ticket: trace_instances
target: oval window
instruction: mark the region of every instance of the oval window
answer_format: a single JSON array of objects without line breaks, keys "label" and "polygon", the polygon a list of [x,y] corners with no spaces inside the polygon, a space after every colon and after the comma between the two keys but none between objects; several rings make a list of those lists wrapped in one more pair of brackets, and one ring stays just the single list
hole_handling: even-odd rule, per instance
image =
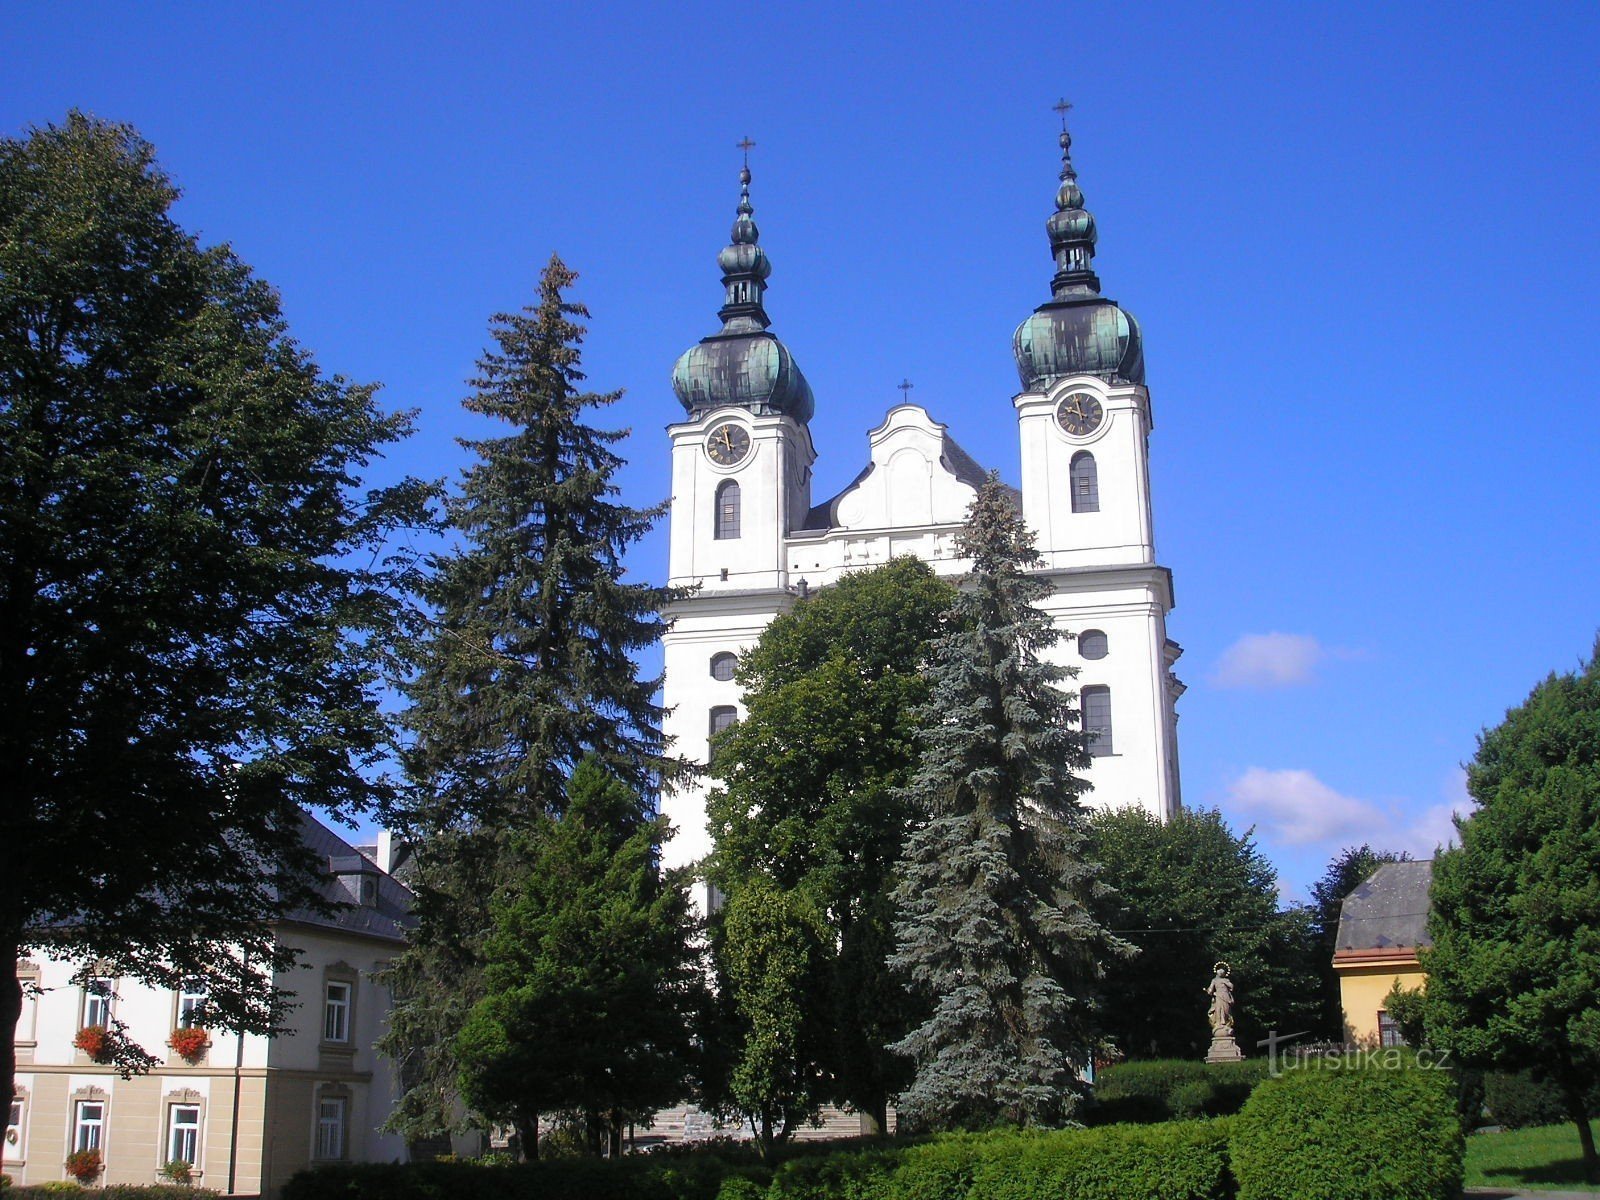
[{"label": "oval window", "polygon": [[1103,659],[1108,654],[1108,642],[1106,634],[1102,631],[1096,630],[1087,630],[1080,634],[1078,638],[1079,650],[1082,657],[1088,660],[1096,660]]}]

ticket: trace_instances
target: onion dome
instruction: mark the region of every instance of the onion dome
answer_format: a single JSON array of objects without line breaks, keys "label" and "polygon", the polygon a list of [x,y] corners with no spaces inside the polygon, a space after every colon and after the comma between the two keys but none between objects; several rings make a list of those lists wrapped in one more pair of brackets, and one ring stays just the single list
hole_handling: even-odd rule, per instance
[{"label": "onion dome", "polygon": [[1092,214],[1088,212],[1070,157],[1071,134],[1066,130],[1063,104],[1063,127],[1060,136],[1062,166],[1055,210],[1046,225],[1057,269],[1051,282],[1053,297],[1019,326],[1012,343],[1023,391],[1046,391],[1056,380],[1074,375],[1094,375],[1112,382],[1144,383],[1142,337],[1134,317],[1100,294],[1100,283],[1091,266],[1098,235]]},{"label": "onion dome", "polygon": [[718,314],[724,323],[721,331],[702,340],[679,357],[672,374],[672,387],[691,418],[720,407],[739,406],[756,413],[788,415],[804,424],[815,412],[811,389],[786,346],[768,330],[770,322],[762,303],[771,264],[761,247],[749,195],[751,176],[747,160],[740,173],[741,193],[730,243],[718,256],[727,298]]}]

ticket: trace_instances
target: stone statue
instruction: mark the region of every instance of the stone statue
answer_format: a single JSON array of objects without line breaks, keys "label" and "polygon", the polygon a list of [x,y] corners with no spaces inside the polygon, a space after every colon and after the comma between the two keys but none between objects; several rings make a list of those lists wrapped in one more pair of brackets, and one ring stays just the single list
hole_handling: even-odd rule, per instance
[{"label": "stone statue", "polygon": [[1234,987],[1230,977],[1230,966],[1225,962],[1217,962],[1214,966],[1214,975],[1204,991],[1211,996],[1209,1015],[1212,1032],[1212,1042],[1205,1059],[1209,1063],[1241,1061],[1243,1055],[1235,1040],[1233,1027],[1235,1002]]},{"label": "stone statue", "polygon": [[1214,964],[1214,976],[1205,990],[1212,998],[1210,1009],[1210,1023],[1215,1033],[1232,1034],[1234,997],[1233,985],[1229,977],[1230,967],[1225,961]]}]

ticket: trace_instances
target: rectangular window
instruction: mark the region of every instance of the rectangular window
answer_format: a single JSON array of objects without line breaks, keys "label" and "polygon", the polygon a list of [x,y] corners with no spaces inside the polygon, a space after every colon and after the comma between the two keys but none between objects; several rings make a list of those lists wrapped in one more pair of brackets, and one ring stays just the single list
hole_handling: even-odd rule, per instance
[{"label": "rectangular window", "polygon": [[88,982],[84,990],[83,1018],[81,1027],[85,1028],[94,1026],[109,1027],[111,1022],[113,994],[113,981],[106,978],[95,978]]},{"label": "rectangular window", "polygon": [[321,1097],[318,1104],[317,1155],[318,1159],[340,1159],[344,1157],[346,1101],[343,1097]]},{"label": "rectangular window", "polygon": [[105,1101],[79,1101],[76,1106],[73,1151],[98,1150],[102,1147],[102,1136],[105,1118]]},{"label": "rectangular window", "polygon": [[21,1098],[14,1098],[10,1104],[5,1137],[5,1155],[12,1160],[17,1160],[22,1142],[23,1131],[22,1130],[24,1103]]},{"label": "rectangular window", "polygon": [[326,986],[324,1016],[323,1039],[328,1042],[347,1043],[351,1034],[349,1030],[352,984],[340,982],[328,982]]},{"label": "rectangular window", "polygon": [[1385,1048],[1403,1047],[1407,1045],[1398,1023],[1391,1018],[1386,1012],[1380,1010],[1378,1014],[1378,1025],[1380,1045]]},{"label": "rectangular window", "polygon": [[196,978],[182,980],[178,998],[178,1019],[177,1023],[179,1028],[193,1028],[199,1025],[197,1015],[206,997],[206,987],[203,980]]},{"label": "rectangular window", "polygon": [[1083,727],[1088,739],[1088,752],[1093,757],[1107,756],[1113,754],[1111,709],[1109,688],[1102,686],[1083,687],[1081,695]]},{"label": "rectangular window", "polygon": [[168,1161],[180,1161],[193,1165],[198,1162],[198,1141],[200,1125],[200,1109],[198,1105],[179,1104],[170,1106],[169,1115]]}]

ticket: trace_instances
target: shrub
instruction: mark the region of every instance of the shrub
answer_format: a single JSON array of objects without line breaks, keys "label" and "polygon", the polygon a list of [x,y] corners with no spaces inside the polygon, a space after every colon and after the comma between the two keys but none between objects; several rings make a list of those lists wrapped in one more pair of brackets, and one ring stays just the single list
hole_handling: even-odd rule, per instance
[{"label": "shrub", "polygon": [[1268,1063],[1259,1059],[1235,1063],[1210,1064],[1188,1060],[1154,1060],[1125,1062],[1103,1069],[1097,1077],[1092,1105],[1085,1115],[1089,1124],[1147,1123],[1203,1116],[1221,1116],[1238,1112],[1256,1085],[1267,1075]]},{"label": "shrub", "polygon": [[97,1149],[85,1149],[71,1152],[65,1160],[65,1168],[68,1174],[81,1183],[89,1183],[98,1177],[104,1169],[103,1157]]},{"label": "shrub", "polygon": [[39,1184],[6,1188],[6,1200],[38,1200],[65,1195],[92,1196],[96,1200],[204,1200],[220,1196],[216,1191],[168,1184],[146,1185],[116,1184],[89,1190],[76,1183],[61,1181],[52,1181]]},{"label": "shrub", "polygon": [[[1512,1129],[1545,1125],[1569,1123],[1571,1119],[1559,1088],[1551,1082],[1536,1080],[1529,1070],[1514,1073],[1489,1072],[1483,1077],[1484,1104],[1493,1123]],[[1587,1098],[1587,1108],[1590,1116],[1600,1116],[1600,1085],[1591,1090]]]},{"label": "shrub", "polygon": [[1230,1149],[1240,1200],[1457,1200],[1462,1182],[1464,1142],[1456,1112],[1455,1086],[1447,1072],[1396,1067],[1354,1066],[1338,1059],[1319,1065],[1311,1063],[1260,1084],[1237,1117]]},{"label": "shrub", "polygon": [[485,1166],[473,1163],[347,1164],[314,1168],[293,1175],[282,1190],[282,1200],[625,1200],[716,1200],[724,1179],[737,1174],[765,1183],[768,1176],[761,1169],[731,1164],[715,1154],[638,1154],[616,1159],[562,1159],[507,1166]]}]

